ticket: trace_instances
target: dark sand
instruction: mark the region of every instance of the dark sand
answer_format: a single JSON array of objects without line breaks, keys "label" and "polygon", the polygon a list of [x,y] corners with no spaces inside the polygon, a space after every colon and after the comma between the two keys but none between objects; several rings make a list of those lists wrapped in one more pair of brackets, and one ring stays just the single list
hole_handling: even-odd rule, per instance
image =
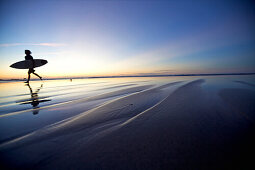
[{"label": "dark sand", "polygon": [[210,80],[204,79],[196,79],[189,81],[177,81],[154,87],[149,85],[136,87],[105,94],[94,98],[103,98],[107,96],[114,96],[119,93],[123,94],[130,93],[129,95],[114,99],[99,106],[67,119],[34,131],[18,138],[0,144],[1,163],[5,168],[36,169],[154,169],[251,169],[254,148],[255,98],[255,92],[252,83],[229,81],[231,85],[225,84],[214,88]]}]

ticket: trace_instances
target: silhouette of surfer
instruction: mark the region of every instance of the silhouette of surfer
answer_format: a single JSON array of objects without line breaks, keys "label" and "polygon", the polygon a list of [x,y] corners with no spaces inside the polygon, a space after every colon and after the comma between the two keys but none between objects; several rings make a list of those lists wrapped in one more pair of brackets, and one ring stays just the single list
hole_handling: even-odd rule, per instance
[{"label": "silhouette of surfer", "polygon": [[30,74],[32,73],[38,77],[39,77],[41,81],[42,79],[43,78],[36,73],[35,72],[34,68],[35,66],[35,62],[32,56],[31,55],[31,51],[29,50],[25,50],[25,55],[26,53],[25,60],[32,60],[33,66],[32,68],[29,68],[28,73],[28,78],[26,82],[24,83],[29,83],[30,79]]}]

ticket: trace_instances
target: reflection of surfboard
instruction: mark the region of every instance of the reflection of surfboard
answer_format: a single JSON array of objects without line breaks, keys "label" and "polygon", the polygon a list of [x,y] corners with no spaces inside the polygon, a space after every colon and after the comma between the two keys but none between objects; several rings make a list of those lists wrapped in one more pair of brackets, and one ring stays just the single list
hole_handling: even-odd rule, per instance
[{"label": "reflection of surfboard", "polygon": [[34,100],[43,101],[46,99],[47,100],[46,98],[49,98],[51,96],[40,97],[36,96],[32,96],[29,98],[15,101],[17,102],[15,103],[21,104],[28,103]]},{"label": "reflection of surfboard", "polygon": [[47,100],[35,100],[29,101],[22,103],[20,103],[20,105],[29,104],[39,103],[37,105],[40,103],[45,102],[52,101],[49,99]]},{"label": "reflection of surfboard", "polygon": [[47,60],[39,59],[34,59],[35,63],[34,67],[33,66],[32,60],[25,60],[17,62],[11,65],[10,66],[10,67],[18,69],[26,69],[33,68],[42,66],[48,63]]}]

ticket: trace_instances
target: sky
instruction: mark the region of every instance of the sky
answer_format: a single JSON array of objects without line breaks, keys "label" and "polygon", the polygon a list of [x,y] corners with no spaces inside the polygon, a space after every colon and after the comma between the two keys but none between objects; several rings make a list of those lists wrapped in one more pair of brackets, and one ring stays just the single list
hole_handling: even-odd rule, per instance
[{"label": "sky", "polygon": [[139,75],[170,74],[189,74],[255,72],[255,6],[253,1],[240,0],[188,1],[178,0],[150,1],[134,0],[128,1],[120,0],[100,1],[78,0],[0,0],[0,78],[4,79],[13,78],[25,78],[28,70],[15,69],[8,67],[14,63],[25,59],[24,49],[32,50],[32,57],[49,60],[47,65],[36,68],[36,72],[46,78],[67,77],[101,76]]}]

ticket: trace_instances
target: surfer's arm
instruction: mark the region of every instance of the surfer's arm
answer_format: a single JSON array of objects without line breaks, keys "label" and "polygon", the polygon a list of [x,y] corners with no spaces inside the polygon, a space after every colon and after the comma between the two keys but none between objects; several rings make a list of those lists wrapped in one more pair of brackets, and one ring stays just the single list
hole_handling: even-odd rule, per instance
[{"label": "surfer's arm", "polygon": [[35,63],[34,59],[32,59],[33,67],[34,69],[35,67]]}]

